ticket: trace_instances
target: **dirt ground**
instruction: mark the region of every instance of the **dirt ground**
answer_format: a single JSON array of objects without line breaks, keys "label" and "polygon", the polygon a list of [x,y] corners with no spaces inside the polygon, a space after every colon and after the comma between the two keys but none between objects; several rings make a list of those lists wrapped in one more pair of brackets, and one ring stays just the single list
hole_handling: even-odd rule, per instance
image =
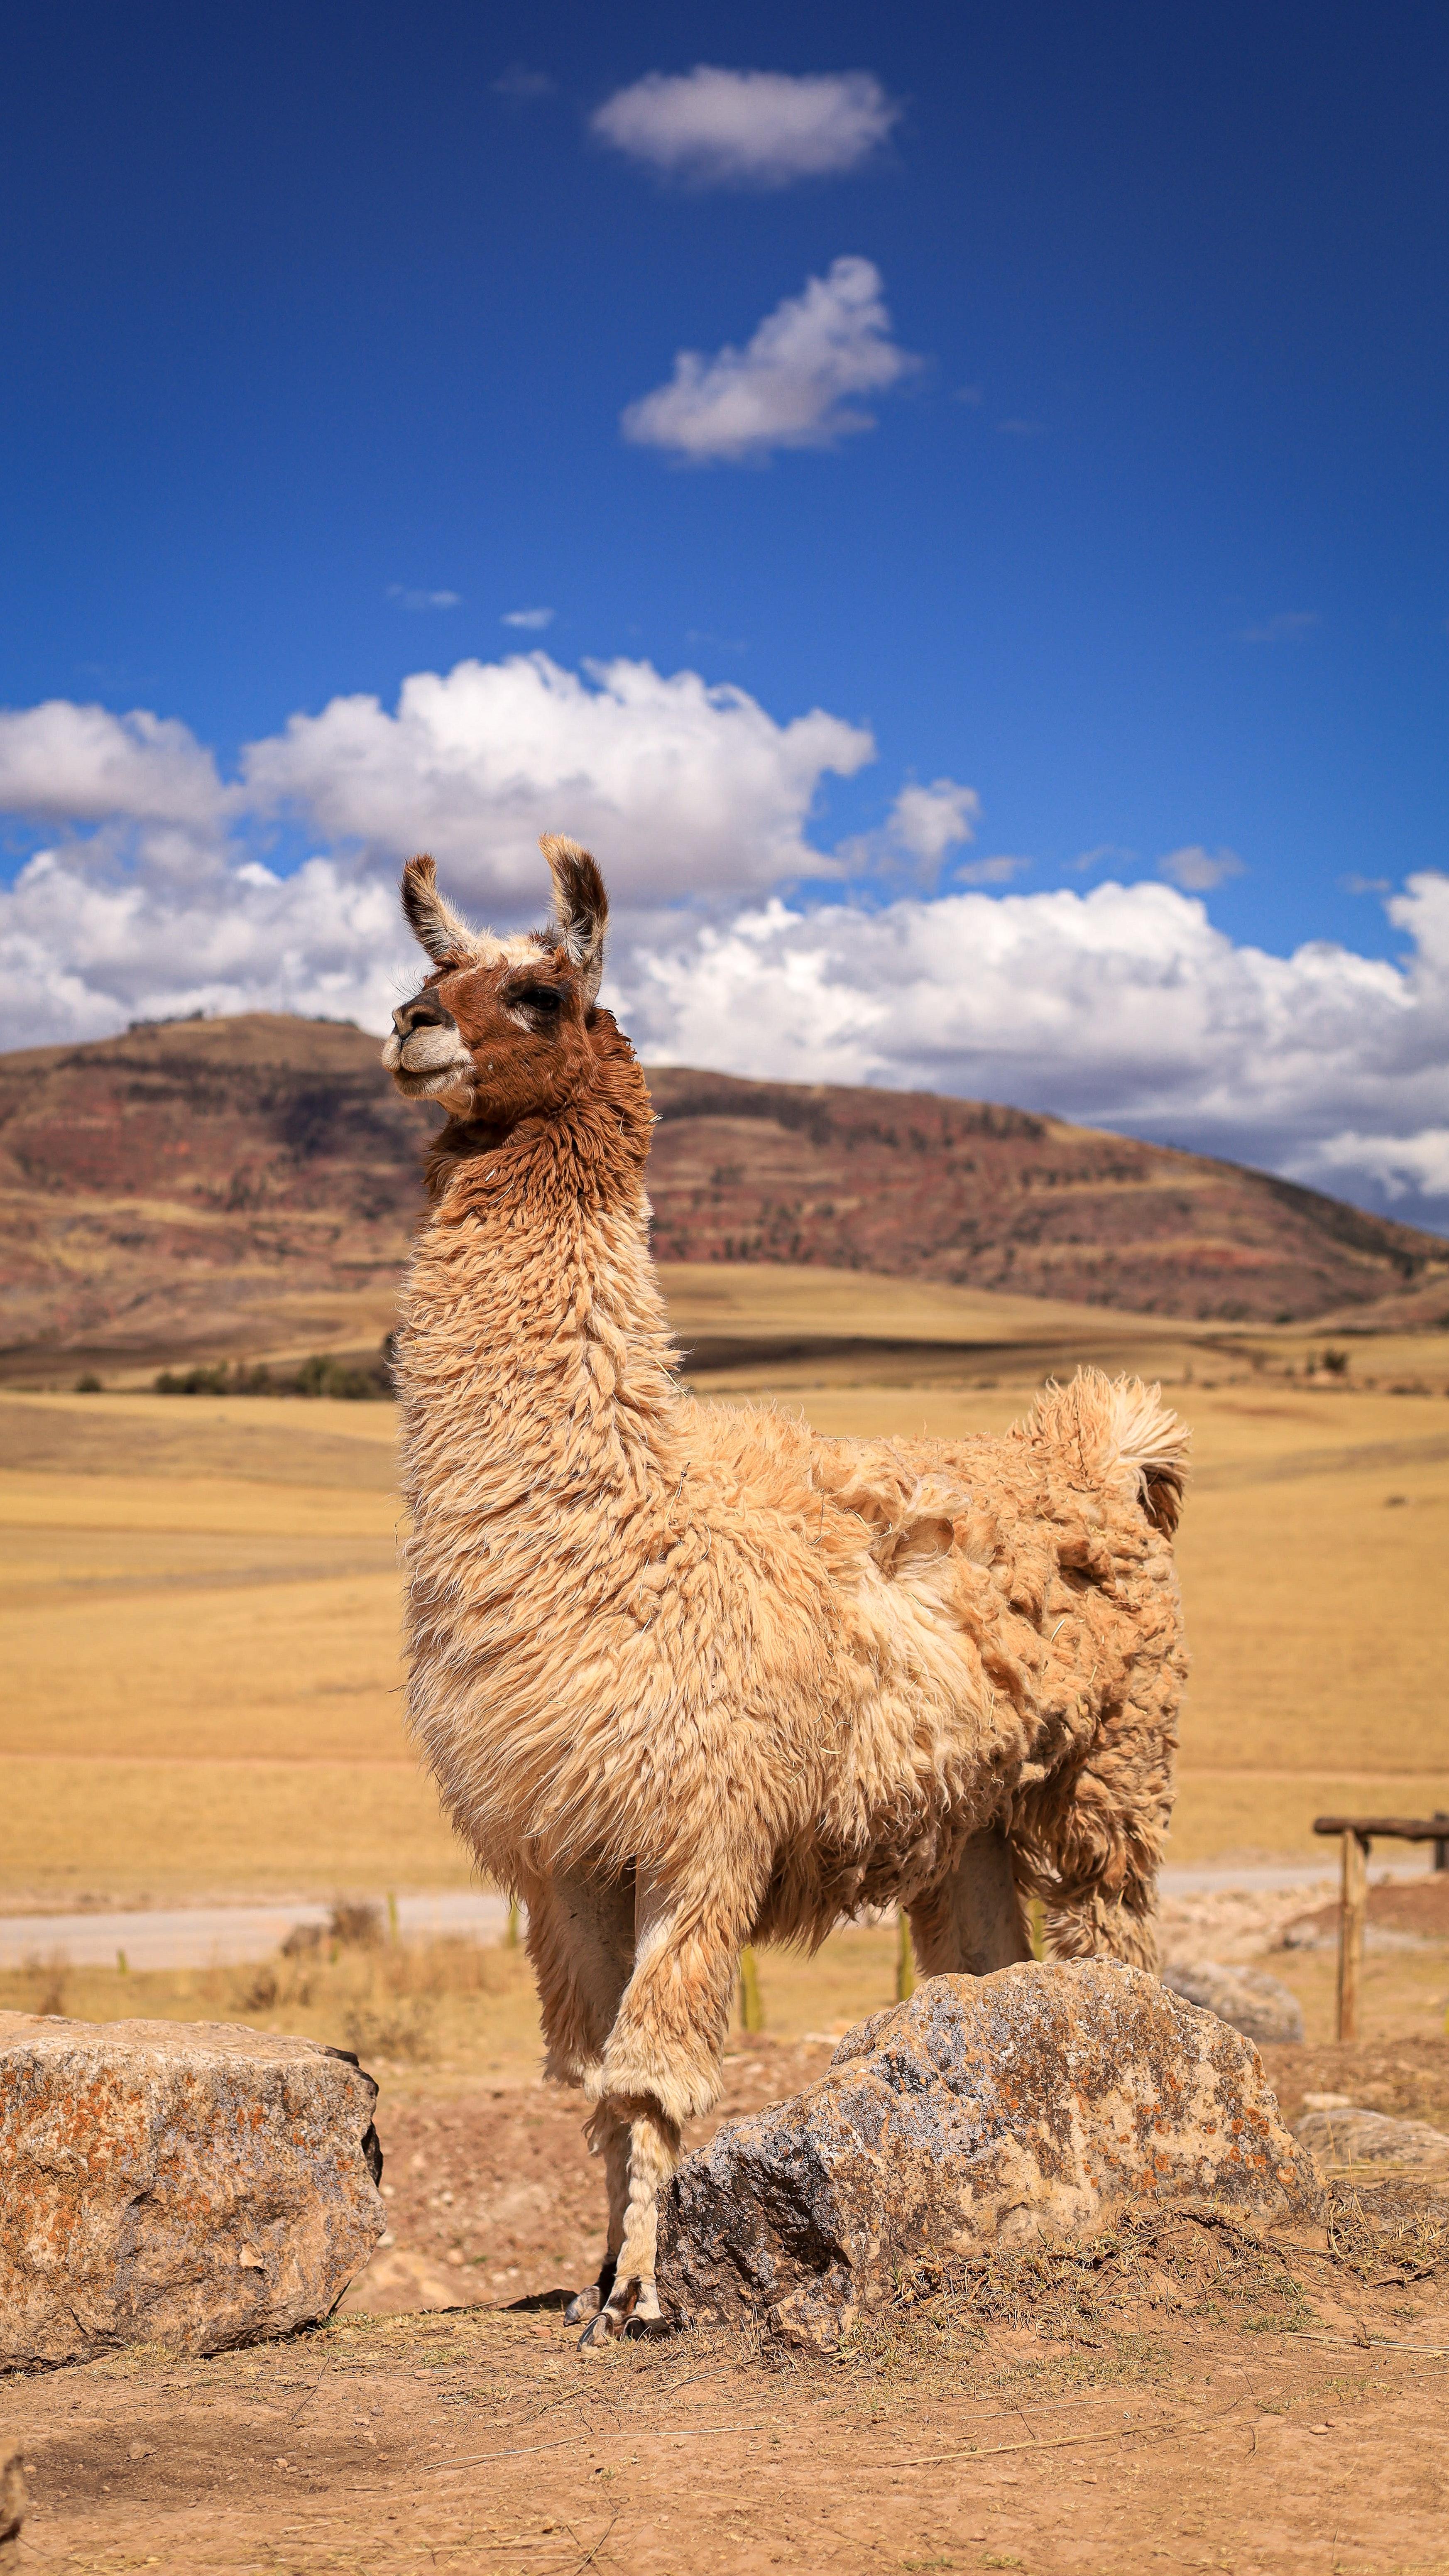
[{"label": "dirt ground", "polygon": [[[1016,2569],[1048,2576],[1190,2568],[1363,2576],[1449,2568],[1449,2194],[1420,2182],[1337,2188],[1332,2240],[1278,2247],[1189,2217],[1120,2232],[1086,2251],[998,2257],[855,2333],[837,2357],[821,2359],[698,2333],[586,2358],[558,2312],[563,2291],[593,2270],[600,2248],[598,2176],[582,2148],[579,2102],[534,2084],[381,2103],[391,2241],[331,2324],[280,2344],[196,2363],[153,2351],[3,2383],[0,2446],[22,2451],[31,2501],[23,2531],[0,2565],[110,2576],[141,2568],[322,2576],[465,2569],[581,2576],[590,2568],[692,2576],[737,2569]],[[1266,2051],[1288,2116],[1320,2089],[1449,2122],[1449,2042],[1398,2041]],[[730,2050],[725,2113],[793,2092],[826,2064],[827,2045],[740,2038]]]}]

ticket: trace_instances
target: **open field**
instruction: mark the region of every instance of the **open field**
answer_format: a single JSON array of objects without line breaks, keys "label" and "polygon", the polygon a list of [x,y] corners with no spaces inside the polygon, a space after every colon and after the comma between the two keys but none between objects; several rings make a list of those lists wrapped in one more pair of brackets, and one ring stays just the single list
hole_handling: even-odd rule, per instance
[{"label": "open field", "polygon": [[[392,1408],[387,1404],[7,1393],[0,1397],[0,1646],[10,1684],[0,1722],[0,1787],[7,1819],[0,1904],[172,1900],[201,1893],[463,1885],[469,1868],[416,1770],[399,1724]],[[1312,1854],[1311,1816],[1326,1807],[1405,1809],[1449,1804],[1449,1701],[1443,1689],[1439,1605],[1449,1520],[1449,1335],[1353,1340],[1346,1376],[1304,1375],[1322,1340],[1167,1323],[838,1273],[714,1269],[668,1274],[680,1337],[728,1351],[730,1363],[700,1382],[730,1401],[775,1399],[835,1433],[999,1431],[1024,1409],[1040,1379],[1088,1357],[1158,1375],[1194,1427],[1196,1468],[1178,1549],[1194,1666],[1172,1858]]]},{"label": "open field", "polygon": [[[583,2359],[557,2298],[598,2266],[603,2198],[576,2097],[542,2085],[532,1983],[521,1951],[453,1942],[330,1946],[233,1968],[137,1973],[47,1963],[0,1974],[0,2005],[90,2017],[220,2018],[298,2030],[358,2051],[379,2079],[389,2233],[336,2320],[309,2336],[204,2363],[148,2351],[0,2387],[4,2434],[23,2448],[33,2502],[18,2560],[113,2576],[135,2566],[282,2576],[412,2576],[483,2567],[505,2576],[722,2576],[739,2568],[1020,2570],[1026,2576],[1154,2576],[1172,2566],[1370,2576],[1443,2568],[1449,2282],[1443,2193],[1354,2193],[1332,2247],[1278,2249],[1191,2218],[1122,2233],[1081,2255],[1022,2254],[855,2333],[835,2359],[790,2357],[709,2334]],[[11,1910],[266,1892],[456,1888],[468,1874],[399,1729],[391,1406],[127,1393],[0,1397],[1,1650],[10,1684],[0,1721],[1,1903]],[[682,1333],[716,1344],[709,1382],[734,1401],[770,1396],[837,1432],[1001,1430],[1044,1375],[1088,1356],[1162,1375],[1197,1436],[1179,1559],[1195,1658],[1173,1858],[1284,1854],[1319,1876],[1333,1860],[1307,1829],[1324,1806],[1449,1807],[1449,1730],[1437,1630],[1449,1509],[1449,1338],[1353,1341],[1348,1378],[1303,1374],[1322,1338],[1234,1334],[1040,1308],[831,1276],[813,1308],[791,1274],[714,1274],[673,1284]],[[1257,1951],[1303,2002],[1307,2043],[1263,2052],[1288,2118],[1317,2090],[1449,2125],[1449,1936],[1369,1947],[1360,2044],[1333,2043],[1331,1951]],[[815,1961],[761,1956],[765,2034],[731,2034],[720,2117],[790,2094],[824,2071],[835,2035],[894,1994],[895,1926],[843,1928]],[[1185,1908],[1196,1954],[1251,1955],[1218,1899]],[[1373,1899],[1396,1922],[1443,1883]]]}]

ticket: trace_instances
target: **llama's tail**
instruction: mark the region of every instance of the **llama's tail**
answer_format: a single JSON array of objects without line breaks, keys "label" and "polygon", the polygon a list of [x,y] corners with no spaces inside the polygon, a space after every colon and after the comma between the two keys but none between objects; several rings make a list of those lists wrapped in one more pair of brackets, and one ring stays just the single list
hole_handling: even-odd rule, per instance
[{"label": "llama's tail", "polygon": [[1137,1496],[1149,1520],[1169,1537],[1175,1531],[1181,1512],[1191,1432],[1163,1402],[1160,1387],[1124,1375],[1111,1380],[1100,1370],[1086,1367],[1064,1387],[1051,1382],[1041,1391],[1032,1414],[1021,1427],[1023,1437],[1048,1443],[1075,1457],[1092,1480],[1123,1471],[1135,1479]]}]

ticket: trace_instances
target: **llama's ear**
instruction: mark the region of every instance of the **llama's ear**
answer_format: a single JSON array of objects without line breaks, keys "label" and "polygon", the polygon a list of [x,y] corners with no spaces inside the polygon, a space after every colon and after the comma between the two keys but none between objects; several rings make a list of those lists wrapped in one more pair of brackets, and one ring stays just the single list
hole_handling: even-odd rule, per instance
[{"label": "llama's ear", "polygon": [[437,891],[435,864],[430,855],[418,855],[406,863],[401,882],[402,907],[411,929],[435,963],[471,956],[477,946],[476,934]]},{"label": "llama's ear", "polygon": [[554,890],[554,927],[571,963],[578,969],[586,1000],[594,1002],[602,977],[608,902],[601,874],[592,856],[575,842],[559,836],[544,835],[540,845],[552,875]]}]

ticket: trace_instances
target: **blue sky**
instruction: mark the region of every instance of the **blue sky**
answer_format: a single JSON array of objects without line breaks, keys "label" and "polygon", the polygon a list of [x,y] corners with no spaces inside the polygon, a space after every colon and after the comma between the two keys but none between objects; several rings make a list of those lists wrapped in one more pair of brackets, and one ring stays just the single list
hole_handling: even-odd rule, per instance
[{"label": "blue sky", "polygon": [[[653,1051],[754,1063],[738,1032],[751,992],[796,995],[798,1023],[768,1069],[987,1090],[1265,1160],[1431,1224],[1449,1224],[1444,837],[1448,661],[1444,129],[1449,20],[1420,6],[622,10],[474,8],[71,6],[6,11],[0,109],[1,768],[18,963],[4,990],[11,1041],[122,1024],[135,1007],[245,1007],[259,998],[374,1015],[396,957],[375,904],[416,806],[476,903],[527,908],[516,829],[571,828],[568,781],[624,888],[617,986]],[[715,413],[670,395],[648,444],[620,422],[676,379],[677,353],[744,350],[816,280],[866,301],[865,378],[805,434],[689,462],[670,425]],[[753,97],[721,92],[734,161],[669,160],[701,99],[667,89],[700,64],[803,80],[856,73],[832,170],[763,167]],[[508,723],[541,715],[502,686],[404,727],[391,719],[408,678],[540,651],[576,690],[545,682],[548,756],[520,764],[505,827]],[[645,811],[652,719],[589,699],[591,662],[745,692],[758,739],[660,693],[658,762],[681,768],[673,817]],[[921,1005],[888,962],[936,935],[964,979],[989,948],[1005,981],[997,1003]],[[338,787],[356,748],[327,709],[370,695],[390,720],[369,745],[376,809]],[[476,726],[490,781],[436,807],[437,740]],[[1171,1041],[1174,977],[1218,1035],[1179,1064]],[[812,93],[776,92],[786,157],[808,158]],[[780,744],[815,709],[836,721],[835,766]],[[191,961],[162,935],[161,882],[189,908]],[[1147,977],[1146,1036],[1129,1064],[1116,1025]],[[86,708],[159,721],[107,747]],[[1040,971],[1040,1006],[1010,1030],[1009,991]],[[913,782],[945,799],[918,829],[898,800]],[[1344,953],[1337,969],[1275,970],[1322,941]],[[739,931],[773,895],[800,929]],[[843,963],[828,912],[864,924]],[[234,787],[248,743],[267,792]],[[78,918],[72,954],[36,923]],[[329,884],[347,933],[317,932]],[[771,778],[730,804],[753,759]],[[1258,1106],[1242,1057],[1265,1050]]]}]

